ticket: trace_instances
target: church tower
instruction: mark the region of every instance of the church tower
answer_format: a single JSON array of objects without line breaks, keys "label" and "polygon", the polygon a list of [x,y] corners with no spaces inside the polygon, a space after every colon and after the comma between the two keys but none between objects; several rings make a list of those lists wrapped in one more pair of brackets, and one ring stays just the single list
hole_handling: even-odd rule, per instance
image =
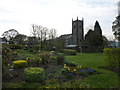
[{"label": "church tower", "polygon": [[73,18],[72,21],[72,44],[75,45],[82,46],[82,43],[84,39],[84,27],[83,29],[84,25],[84,22],[82,18],[82,20],[78,20],[78,18],[77,16],[77,20],[73,21]]}]

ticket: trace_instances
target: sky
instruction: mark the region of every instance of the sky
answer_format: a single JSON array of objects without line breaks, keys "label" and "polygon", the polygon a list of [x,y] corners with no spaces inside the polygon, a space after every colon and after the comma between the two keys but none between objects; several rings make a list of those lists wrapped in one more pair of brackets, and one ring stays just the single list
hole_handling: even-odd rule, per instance
[{"label": "sky", "polygon": [[17,30],[20,34],[24,34],[29,36],[33,35],[31,33],[31,25],[34,24],[41,25],[48,28],[49,29],[55,28],[57,31],[57,35],[59,36],[63,34],[71,34],[72,32],[72,17],[74,21],[75,20],[77,19],[77,15],[79,20],[83,20],[81,19],[84,18],[84,31],[85,35],[87,33],[89,29],[93,29],[96,19],[99,23],[102,29],[102,31],[103,35],[107,37],[108,39],[112,39],[113,38],[112,27],[112,23],[115,19],[118,13],[117,12],[118,9],[117,4],[118,0],[0,0],[0,38],[4,32],[8,30],[13,29]]}]

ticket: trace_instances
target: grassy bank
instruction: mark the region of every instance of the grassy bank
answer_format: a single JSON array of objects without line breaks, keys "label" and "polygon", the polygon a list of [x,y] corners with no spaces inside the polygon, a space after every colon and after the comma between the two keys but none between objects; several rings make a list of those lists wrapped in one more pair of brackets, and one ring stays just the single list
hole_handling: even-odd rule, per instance
[{"label": "grassy bank", "polygon": [[73,62],[79,65],[85,66],[93,69],[100,73],[101,74],[93,75],[88,77],[83,80],[84,82],[89,84],[91,86],[95,88],[117,88],[118,86],[118,75],[115,73],[111,71],[105,69],[99,68],[99,66],[103,66],[105,65],[104,58],[105,58],[104,54],[100,53],[78,53],[77,56],[66,56],[66,60],[69,61]]}]

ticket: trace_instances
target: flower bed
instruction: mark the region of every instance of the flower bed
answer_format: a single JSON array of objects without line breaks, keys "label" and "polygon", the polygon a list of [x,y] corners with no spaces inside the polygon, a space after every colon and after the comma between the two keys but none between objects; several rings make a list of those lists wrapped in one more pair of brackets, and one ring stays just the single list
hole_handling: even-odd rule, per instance
[{"label": "flower bed", "polygon": [[64,75],[65,75],[67,79],[71,79],[76,77],[77,76],[85,76],[92,75],[96,74],[96,71],[92,70],[92,69],[81,66],[77,65],[78,66],[73,66],[72,64],[72,66],[65,64],[64,64],[63,68],[61,70],[63,74]]}]

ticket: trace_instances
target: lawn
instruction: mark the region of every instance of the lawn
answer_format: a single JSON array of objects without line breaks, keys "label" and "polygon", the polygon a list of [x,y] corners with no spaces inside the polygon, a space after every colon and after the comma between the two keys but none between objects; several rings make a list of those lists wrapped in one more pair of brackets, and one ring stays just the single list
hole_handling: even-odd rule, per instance
[{"label": "lawn", "polygon": [[105,69],[99,68],[99,66],[103,66],[105,65],[104,58],[105,58],[104,54],[100,53],[78,53],[77,56],[66,56],[65,60],[73,62],[79,65],[85,66],[93,69],[100,73],[100,74],[90,76],[84,79],[83,82],[87,83],[91,86],[95,88],[117,88],[118,86],[118,75],[115,73],[111,71]]}]

